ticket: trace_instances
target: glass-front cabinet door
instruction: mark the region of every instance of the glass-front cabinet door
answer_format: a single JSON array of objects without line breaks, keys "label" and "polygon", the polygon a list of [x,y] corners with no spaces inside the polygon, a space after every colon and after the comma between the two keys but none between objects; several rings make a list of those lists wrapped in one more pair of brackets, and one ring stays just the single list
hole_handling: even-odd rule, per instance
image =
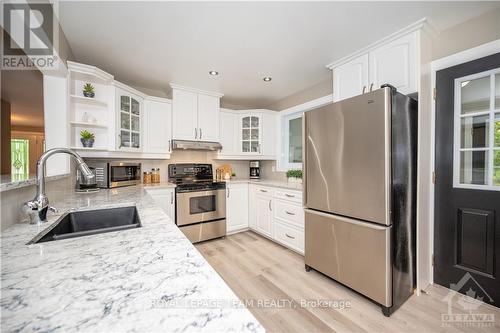
[{"label": "glass-front cabinet door", "polygon": [[241,138],[241,152],[251,154],[261,154],[261,136],[262,138],[261,129],[261,123],[262,123],[260,115],[245,115],[240,118]]},{"label": "glass-front cabinet door", "polygon": [[124,93],[120,93],[118,101],[119,107],[118,132],[118,148],[122,150],[137,150],[141,148],[141,103],[139,99]]}]

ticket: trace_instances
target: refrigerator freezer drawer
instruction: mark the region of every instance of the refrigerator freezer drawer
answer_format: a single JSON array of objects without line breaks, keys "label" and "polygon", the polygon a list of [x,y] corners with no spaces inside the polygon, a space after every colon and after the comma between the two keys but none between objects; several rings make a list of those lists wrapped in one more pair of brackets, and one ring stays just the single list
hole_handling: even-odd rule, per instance
[{"label": "refrigerator freezer drawer", "polygon": [[323,273],[381,304],[387,307],[392,306],[391,242],[391,232],[392,226],[388,227],[306,209],[305,214],[305,264]]}]

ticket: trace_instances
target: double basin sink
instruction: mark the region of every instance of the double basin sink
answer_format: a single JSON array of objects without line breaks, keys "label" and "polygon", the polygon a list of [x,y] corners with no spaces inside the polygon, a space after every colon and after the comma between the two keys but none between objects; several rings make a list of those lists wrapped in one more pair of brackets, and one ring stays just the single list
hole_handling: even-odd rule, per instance
[{"label": "double basin sink", "polygon": [[27,244],[33,244],[72,238],[97,234],[132,229],[141,227],[140,219],[137,210],[136,206],[129,206],[127,207],[120,207],[105,209],[92,210],[68,212],[62,215],[50,230],[44,232],[38,235]]}]

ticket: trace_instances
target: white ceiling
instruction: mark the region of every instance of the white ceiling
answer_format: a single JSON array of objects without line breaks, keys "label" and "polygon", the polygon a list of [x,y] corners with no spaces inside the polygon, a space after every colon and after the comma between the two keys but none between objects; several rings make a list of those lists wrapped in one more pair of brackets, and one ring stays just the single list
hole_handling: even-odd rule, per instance
[{"label": "white ceiling", "polygon": [[41,72],[34,70],[7,70],[1,72],[1,98],[11,104],[11,125],[17,126],[40,127],[44,127],[43,91],[43,78]]},{"label": "white ceiling", "polygon": [[[61,24],[77,61],[97,66],[113,74],[117,79],[134,86],[168,92],[170,82],[202,89],[223,92],[225,103],[249,107],[264,107],[287,96],[328,79],[331,74],[325,65],[427,16],[437,30],[443,30],[499,6],[499,2],[317,2],[313,3],[297,2],[127,2],[61,2],[59,13]],[[209,77],[208,70],[220,71],[219,77]],[[268,75],[273,77],[272,82],[266,83],[261,79]]]}]

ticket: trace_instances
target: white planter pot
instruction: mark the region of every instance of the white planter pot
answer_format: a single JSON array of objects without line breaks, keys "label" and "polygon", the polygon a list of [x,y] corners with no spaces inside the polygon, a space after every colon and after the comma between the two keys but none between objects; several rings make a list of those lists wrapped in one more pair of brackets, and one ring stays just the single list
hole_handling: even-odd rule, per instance
[{"label": "white planter pot", "polygon": [[288,182],[291,183],[303,184],[302,183],[302,179],[300,178],[290,177],[289,179],[288,177]]}]

